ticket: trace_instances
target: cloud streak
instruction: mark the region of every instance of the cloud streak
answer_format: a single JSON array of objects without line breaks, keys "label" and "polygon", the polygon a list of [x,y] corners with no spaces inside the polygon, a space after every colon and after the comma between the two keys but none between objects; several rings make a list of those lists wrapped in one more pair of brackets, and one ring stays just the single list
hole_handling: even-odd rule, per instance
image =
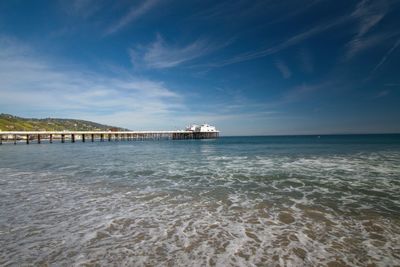
[{"label": "cloud streak", "polygon": [[362,37],[367,33],[384,18],[387,12],[387,7],[385,1],[378,1],[364,0],[359,3],[354,11],[351,16],[355,18],[359,19],[359,30],[356,37]]},{"label": "cloud streak", "polygon": [[165,118],[172,118],[177,111],[187,109],[183,96],[170,89],[162,82],[122,75],[110,77],[69,66],[60,66],[35,54],[32,50],[20,45],[12,40],[1,39],[0,44],[0,106],[5,110],[14,111],[16,106],[19,112],[27,114],[45,114],[52,117],[56,114],[75,114],[79,117],[89,119],[94,118],[104,122],[104,114],[108,114],[108,118],[114,118],[116,121],[106,121],[114,126],[119,117],[114,114],[124,113],[131,114],[128,118],[124,127],[141,126],[149,126],[151,121],[156,125],[167,127],[168,120]]},{"label": "cloud streak", "polygon": [[331,29],[344,23],[349,20],[349,16],[344,16],[339,18],[311,28],[307,30],[297,34],[283,41],[276,45],[256,51],[243,53],[229,59],[208,65],[211,67],[219,67],[251,60],[271,55],[281,51],[285,49],[298,44],[307,39]]},{"label": "cloud streak", "polygon": [[290,78],[292,74],[290,70],[286,64],[286,63],[281,60],[277,59],[275,62],[275,65],[277,69],[281,72],[283,78],[286,79]]},{"label": "cloud streak", "polygon": [[344,57],[345,60],[349,60],[364,51],[382,43],[384,41],[389,39],[395,35],[397,34],[395,33],[385,33],[381,34],[377,34],[366,37],[356,38],[352,39],[346,46],[347,47],[347,51]]},{"label": "cloud streak", "polygon": [[323,23],[321,23],[304,31],[292,36],[287,39],[282,41],[275,45],[254,51],[242,53],[228,59],[213,63],[208,65],[210,67],[220,67],[233,64],[260,58],[275,54],[290,47],[294,46],[308,39],[349,22],[357,20],[359,23],[356,36],[347,44],[348,50],[346,58],[350,58],[362,50],[370,47],[388,37],[383,35],[373,37],[369,39],[363,38],[374,27],[384,18],[388,11],[387,6],[385,2],[377,1],[372,2],[367,0],[364,0],[359,3],[351,14],[344,15]]},{"label": "cloud streak", "polygon": [[[167,87],[163,82],[151,80],[142,77],[138,78],[121,71],[111,75],[104,75],[73,66],[58,63],[35,53],[35,50],[14,40],[0,38],[0,106],[3,112],[11,113],[16,115],[34,117],[68,117],[89,120],[136,130],[182,129],[186,124],[207,122],[216,125],[222,130],[227,129],[231,133],[239,133],[235,126],[239,120],[244,123],[270,119],[275,114],[259,103],[249,103],[243,99],[234,95],[232,100],[214,101],[202,101],[200,96],[196,110],[186,105],[188,101],[187,97]],[[240,134],[251,134],[252,124]]]},{"label": "cloud streak", "polygon": [[351,17],[358,21],[358,27],[356,35],[352,39],[347,45],[347,50],[345,58],[350,59],[360,52],[366,49],[374,46],[382,42],[388,36],[383,34],[372,36],[368,38],[365,37],[373,28],[381,22],[388,12],[388,9],[385,1],[376,1],[362,0],[356,7],[354,11],[351,15]]},{"label": "cloud streak", "polygon": [[63,9],[65,9],[68,13],[80,16],[84,18],[87,18],[93,15],[97,12],[102,8],[104,4],[102,0],[71,0],[71,1],[63,3]]},{"label": "cloud streak", "polygon": [[105,35],[108,35],[113,34],[127,26],[130,23],[138,19],[147,13],[152,9],[157,6],[160,2],[159,0],[144,0],[140,5],[132,7],[127,14],[126,14],[122,17],[115,23],[106,29]]},{"label": "cloud streak", "polygon": [[373,69],[371,72],[371,74],[375,73],[388,59],[390,56],[397,48],[400,44],[400,39],[398,39],[394,44],[388,51],[381,59],[378,63]]},{"label": "cloud streak", "polygon": [[231,41],[220,44],[212,43],[205,39],[198,39],[191,43],[181,46],[168,45],[162,37],[161,35],[157,35],[156,40],[151,44],[146,47],[140,46],[135,49],[130,49],[129,52],[132,64],[135,66],[143,65],[148,68],[157,69],[171,68],[204,56],[228,45]]}]

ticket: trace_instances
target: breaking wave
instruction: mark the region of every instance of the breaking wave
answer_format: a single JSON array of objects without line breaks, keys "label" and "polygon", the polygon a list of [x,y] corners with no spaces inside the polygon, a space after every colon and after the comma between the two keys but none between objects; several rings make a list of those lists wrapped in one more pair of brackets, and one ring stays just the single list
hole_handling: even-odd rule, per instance
[{"label": "breaking wave", "polygon": [[39,154],[36,147],[6,147],[0,157],[0,265],[9,266],[50,264],[84,266],[270,266],[313,266],[317,265],[338,266],[364,266],[371,264],[391,266],[400,264],[400,149],[356,149],[334,154],[326,147],[316,152],[307,148],[297,148],[295,153],[281,152],[291,148],[257,149],[245,142],[234,147],[218,142],[162,141],[105,145],[41,145]]}]

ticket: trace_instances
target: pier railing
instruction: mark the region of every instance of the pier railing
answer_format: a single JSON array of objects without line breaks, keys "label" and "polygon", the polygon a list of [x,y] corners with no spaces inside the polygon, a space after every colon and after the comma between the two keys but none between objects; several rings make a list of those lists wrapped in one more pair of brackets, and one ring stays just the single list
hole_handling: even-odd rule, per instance
[{"label": "pier railing", "polygon": [[15,145],[18,142],[25,141],[27,145],[32,142],[36,142],[40,144],[43,140],[53,143],[53,141],[59,141],[64,144],[67,141],[74,143],[77,141],[85,142],[87,141],[91,142],[98,141],[104,142],[105,141],[124,141],[147,140],[151,140],[170,139],[174,140],[191,139],[210,139],[219,137],[219,131],[209,132],[178,131],[100,131],[9,131],[5,132],[0,132],[0,145],[4,142],[13,142]]}]

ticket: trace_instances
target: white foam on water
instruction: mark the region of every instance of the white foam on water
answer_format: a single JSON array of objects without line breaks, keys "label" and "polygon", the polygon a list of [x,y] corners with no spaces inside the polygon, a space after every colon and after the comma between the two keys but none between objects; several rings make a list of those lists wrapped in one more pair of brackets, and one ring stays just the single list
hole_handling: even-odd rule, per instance
[{"label": "white foam on water", "polygon": [[302,266],[326,265],[335,262],[355,266],[363,266],[374,263],[379,266],[399,265],[400,231],[400,182],[400,154],[396,152],[360,153],[355,155],[291,156],[212,156],[214,149],[208,145],[201,151],[208,156],[193,163],[191,158],[159,164],[150,161],[131,165],[119,164],[117,169],[110,163],[103,166],[84,166],[72,163],[57,170],[20,171],[16,169],[0,167],[0,246],[0,265],[45,264],[66,265],[173,266]]}]

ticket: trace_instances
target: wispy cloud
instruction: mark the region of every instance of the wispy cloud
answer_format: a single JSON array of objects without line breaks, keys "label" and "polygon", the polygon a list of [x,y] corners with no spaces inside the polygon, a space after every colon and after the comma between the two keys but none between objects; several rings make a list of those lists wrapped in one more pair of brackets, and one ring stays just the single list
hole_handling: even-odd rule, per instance
[{"label": "wispy cloud", "polygon": [[390,91],[391,90],[382,90],[373,98],[381,98],[386,96],[389,95]]},{"label": "wispy cloud", "polygon": [[[261,27],[286,21],[305,13],[317,5],[322,0],[308,0],[304,1],[214,1],[214,3],[204,10],[190,16],[190,19],[194,20],[215,21],[227,20],[231,23],[239,22],[244,20],[248,21],[257,19],[261,17],[264,18],[264,23]],[[235,14],[235,21],[232,21],[232,14]]]},{"label": "wispy cloud", "polygon": [[378,1],[364,0],[359,3],[354,11],[351,16],[355,18],[359,19],[359,29],[356,37],[361,37],[367,33],[376,25],[382,20],[388,11],[386,1]]},{"label": "wispy cloud", "polygon": [[357,5],[355,10],[351,15],[351,17],[358,21],[358,25],[357,32],[350,42],[345,46],[347,46],[347,50],[345,58],[350,59],[360,52],[366,49],[374,46],[380,43],[388,37],[387,34],[382,34],[369,37],[365,37],[377,24],[381,22],[388,12],[388,7],[386,1],[377,1],[363,0]]},{"label": "wispy cloud", "polygon": [[396,49],[400,44],[400,39],[398,39],[394,44],[381,59],[377,65],[375,66],[371,72],[371,74],[372,74],[378,70],[388,59],[390,56]]},{"label": "wispy cloud", "polygon": [[[35,117],[64,117],[84,119],[132,129],[146,129],[150,130],[165,129],[179,129],[190,123],[214,123],[226,133],[248,134],[262,121],[273,117],[276,113],[266,108],[264,104],[250,101],[244,98],[239,91],[235,92],[230,99],[225,98],[218,101],[201,101],[204,96],[198,95],[199,102],[194,109],[186,104],[193,100],[175,90],[170,89],[164,82],[135,77],[124,71],[113,69],[111,76],[86,70],[77,66],[66,65],[62,62],[35,53],[35,49],[30,48],[13,39],[0,38],[0,106],[3,112],[8,112],[17,115]],[[245,125],[250,124],[245,131],[239,131],[235,128],[239,120]]]},{"label": "wispy cloud", "polygon": [[132,7],[127,14],[122,17],[116,22],[106,29],[105,35],[109,35],[114,33],[120,30],[126,26],[133,21],[138,19],[147,13],[152,9],[157,6],[160,2],[160,0],[142,0],[144,1],[140,4]]},{"label": "wispy cloud", "polygon": [[[176,111],[187,109],[183,96],[168,88],[163,82],[123,75],[118,75],[110,77],[88,71],[71,66],[60,65],[35,54],[34,50],[19,44],[13,40],[1,39],[0,44],[0,105],[4,111],[8,110],[13,111],[17,110],[21,113],[45,114],[50,117],[59,114],[76,115],[82,118],[94,118],[100,121],[115,124],[121,119],[115,114],[123,113],[131,115],[122,126],[128,127],[136,126],[141,127],[150,126],[149,122],[154,122],[153,126],[161,125],[168,128],[168,120],[174,117]],[[104,120],[106,113],[110,121]],[[116,120],[111,122],[111,117]]]},{"label": "wispy cloud", "polygon": [[305,31],[299,33],[285,40],[274,46],[272,46],[262,49],[256,51],[243,53],[226,60],[210,64],[211,67],[219,67],[232,64],[246,61],[264,57],[270,55],[274,54],[290,47],[298,44],[307,39],[331,29],[344,23],[349,20],[349,16],[343,16],[325,23],[322,23]]},{"label": "wispy cloud", "polygon": [[84,17],[88,17],[91,16],[101,9],[101,8],[103,4],[101,0],[72,0],[71,3],[73,10],[75,14],[78,14]]},{"label": "wispy cloud", "polygon": [[[61,10],[69,15],[76,17],[81,17],[79,18],[87,19],[95,15],[102,10],[102,8],[106,5],[105,0],[71,0],[69,1],[57,1]],[[68,28],[72,27],[68,24]]]},{"label": "wispy cloud", "polygon": [[354,38],[346,45],[347,51],[344,57],[344,60],[349,60],[351,59],[362,52],[373,47],[380,44],[397,34],[395,33],[380,33],[382,34],[369,35],[371,36]]},{"label": "wispy cloud", "polygon": [[291,77],[292,74],[289,68],[285,62],[279,59],[276,59],[275,61],[275,65],[276,67],[281,73],[283,77],[283,78],[287,79]]},{"label": "wispy cloud", "polygon": [[277,44],[254,51],[239,54],[231,58],[209,64],[210,67],[219,67],[251,60],[264,57],[271,55],[298,44],[308,39],[351,21],[357,21],[359,24],[356,35],[354,37],[347,45],[348,49],[346,58],[350,58],[360,51],[369,47],[389,37],[388,35],[381,35],[370,38],[362,38],[375,26],[383,19],[388,12],[386,1],[373,1],[363,0],[357,5],[352,13],[344,15],[317,25],[283,40]]},{"label": "wispy cloud", "polygon": [[158,34],[155,41],[151,44],[145,47],[141,46],[138,47],[129,51],[132,63],[135,67],[144,64],[145,67],[150,68],[158,69],[175,67],[182,64],[209,54],[223,47],[228,45],[230,41],[224,43],[218,44],[213,43],[205,39],[198,39],[191,43],[182,46],[174,45],[168,45],[162,37],[162,36]]}]

